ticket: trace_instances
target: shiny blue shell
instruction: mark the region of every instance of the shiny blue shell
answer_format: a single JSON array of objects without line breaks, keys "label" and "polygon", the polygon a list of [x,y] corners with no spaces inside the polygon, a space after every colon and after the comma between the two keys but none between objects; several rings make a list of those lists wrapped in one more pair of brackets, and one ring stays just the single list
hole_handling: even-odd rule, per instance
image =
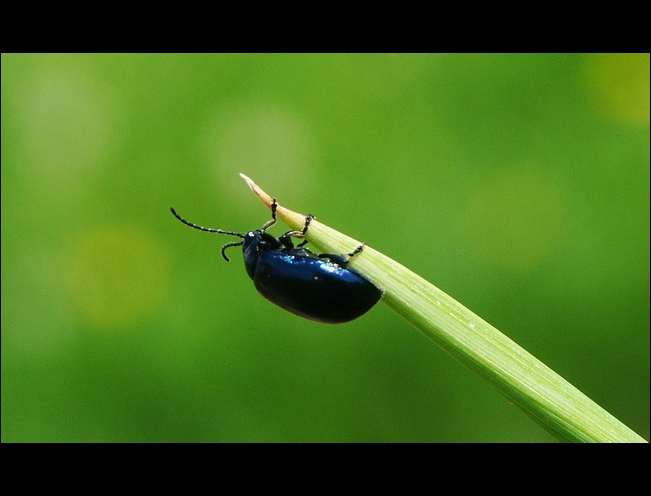
[{"label": "shiny blue shell", "polygon": [[277,239],[261,230],[247,232],[243,245],[245,268],[259,293],[273,303],[295,314],[318,322],[335,324],[348,322],[361,316],[376,304],[382,295],[382,291],[363,275],[354,269],[347,266],[347,260],[342,256],[325,254],[317,255],[304,248],[290,248],[284,245]]}]

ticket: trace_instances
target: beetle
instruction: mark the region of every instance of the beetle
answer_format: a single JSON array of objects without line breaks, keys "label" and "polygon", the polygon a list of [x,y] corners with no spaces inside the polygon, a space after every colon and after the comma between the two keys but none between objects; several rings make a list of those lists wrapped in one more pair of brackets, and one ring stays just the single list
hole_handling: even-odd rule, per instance
[{"label": "beetle", "polygon": [[243,233],[199,226],[183,218],[171,207],[171,213],[181,222],[191,227],[202,231],[239,237],[243,240],[222,245],[221,252],[224,259],[229,262],[225,249],[236,246],[242,246],[245,269],[260,294],[273,303],[297,315],[317,322],[335,324],[348,322],[362,316],[379,301],[383,292],[365,276],[348,265],[350,258],[362,252],[365,242],[351,252],[344,255],[322,253],[316,254],[305,248],[306,239],[295,247],[291,238],[304,238],[310,223],[314,216],[310,214],[306,216],[304,227],[299,231],[289,230],[277,238],[265,231],[276,223],[276,210],[278,205],[274,197],[271,207],[272,218],[259,229]]}]

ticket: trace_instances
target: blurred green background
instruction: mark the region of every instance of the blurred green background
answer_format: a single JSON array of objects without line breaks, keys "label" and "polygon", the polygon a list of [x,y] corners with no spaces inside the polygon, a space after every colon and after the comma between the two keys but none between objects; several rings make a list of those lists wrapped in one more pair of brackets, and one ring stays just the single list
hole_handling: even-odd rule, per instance
[{"label": "blurred green background", "polygon": [[381,304],[352,324],[329,326],[297,318],[259,297],[244,271],[240,252],[233,248],[230,265],[221,260],[218,249],[231,238],[196,232],[180,224],[169,213],[170,205],[195,223],[239,232],[260,227],[270,215],[237,175],[243,171],[290,209],[315,213],[322,222],[366,242],[428,279],[513,339],[642,436],[649,440],[649,55],[465,54],[56,55],[2,54],[2,442],[547,442],[555,439],[495,391]]}]

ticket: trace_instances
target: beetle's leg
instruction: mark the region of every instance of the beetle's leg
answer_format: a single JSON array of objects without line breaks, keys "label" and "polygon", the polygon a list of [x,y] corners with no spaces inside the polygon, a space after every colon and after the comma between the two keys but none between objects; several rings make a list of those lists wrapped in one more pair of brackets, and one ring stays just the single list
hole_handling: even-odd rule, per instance
[{"label": "beetle's leg", "polygon": [[359,253],[363,251],[363,249],[366,245],[366,243],[364,241],[362,244],[358,246],[355,250],[347,254],[349,256],[347,257],[352,257]]},{"label": "beetle's leg", "polygon": [[279,237],[278,240],[282,245],[284,248],[288,249],[292,249],[295,247],[294,246],[291,240],[291,237],[295,235],[295,233],[300,231],[288,231]]},{"label": "beetle's leg", "polygon": [[268,221],[262,226],[261,230],[264,231],[276,223],[276,210],[278,206],[276,197],[275,199],[274,197],[271,205],[272,219]]},{"label": "beetle's leg", "polygon": [[[290,249],[295,248],[291,240],[291,237],[304,238],[305,234],[307,231],[310,223],[315,217],[314,215],[308,214],[305,219],[305,224],[301,231],[297,231],[293,230],[285,233],[278,238],[281,244],[286,248]],[[301,247],[308,243],[308,240],[303,240],[297,247]]]},{"label": "beetle's leg", "polygon": [[351,258],[362,251],[366,244],[365,242],[360,245],[353,251],[349,253],[341,255],[335,254],[331,254],[323,253],[318,255],[318,258],[323,258],[331,260],[341,265],[345,265],[349,263],[349,258]]},{"label": "beetle's leg", "polygon": [[302,235],[305,235],[306,231],[307,232],[309,225],[312,220],[316,218],[317,217],[312,214],[308,214],[305,219],[305,223],[303,228],[302,231]]},{"label": "beetle's leg", "polygon": [[327,259],[332,261],[340,265],[345,265],[349,263],[349,261],[346,257],[342,255],[323,253],[317,255],[319,259]]},{"label": "beetle's leg", "polygon": [[[308,229],[310,222],[316,217],[312,214],[308,214],[305,219],[305,223],[300,236],[296,236],[299,237],[304,237],[304,236]],[[299,244],[298,247],[302,247],[308,243],[308,240],[305,240]]]}]

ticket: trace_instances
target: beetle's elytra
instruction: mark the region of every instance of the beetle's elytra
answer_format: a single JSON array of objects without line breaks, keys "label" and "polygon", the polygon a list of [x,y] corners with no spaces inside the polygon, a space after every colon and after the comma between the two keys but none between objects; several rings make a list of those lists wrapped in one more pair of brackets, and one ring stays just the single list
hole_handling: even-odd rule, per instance
[{"label": "beetle's elytra", "polygon": [[291,237],[303,238],[313,217],[308,214],[302,231],[288,231],[276,239],[265,231],[276,223],[277,202],[274,198],[272,205],[272,218],[259,229],[243,233],[203,227],[185,220],[171,207],[172,214],[183,223],[198,230],[240,237],[242,241],[227,243],[220,250],[225,261],[230,261],[225,252],[228,247],[242,246],[246,271],[259,293],[273,303],[299,316],[319,322],[333,324],[349,322],[361,316],[376,304],[383,292],[363,275],[348,265],[348,259],[363,251],[364,243],[346,255],[326,254],[315,254],[303,247],[308,241],[303,241],[295,248]]}]

